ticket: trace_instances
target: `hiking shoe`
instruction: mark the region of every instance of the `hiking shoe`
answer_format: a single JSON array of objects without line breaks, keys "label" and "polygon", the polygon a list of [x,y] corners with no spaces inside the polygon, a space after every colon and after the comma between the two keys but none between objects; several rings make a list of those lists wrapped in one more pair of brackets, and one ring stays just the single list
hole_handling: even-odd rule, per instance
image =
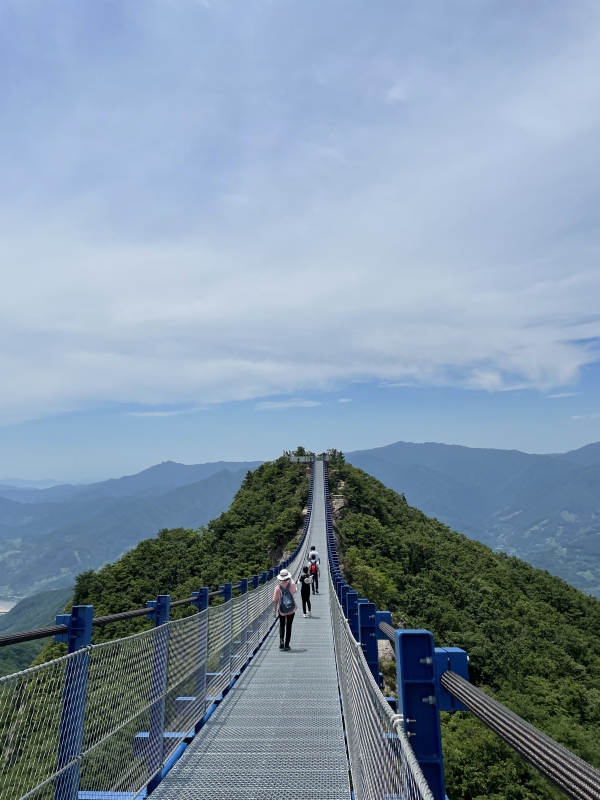
[{"label": "hiking shoe", "polygon": [[283,649],[286,651],[290,651],[291,649],[292,648],[288,645],[286,645]]},{"label": "hiking shoe", "polygon": [[284,649],[284,642],[282,641],[280,641],[279,649]]},{"label": "hiking shoe", "polygon": [[307,614],[303,614],[303,618],[306,618],[307,616]]}]

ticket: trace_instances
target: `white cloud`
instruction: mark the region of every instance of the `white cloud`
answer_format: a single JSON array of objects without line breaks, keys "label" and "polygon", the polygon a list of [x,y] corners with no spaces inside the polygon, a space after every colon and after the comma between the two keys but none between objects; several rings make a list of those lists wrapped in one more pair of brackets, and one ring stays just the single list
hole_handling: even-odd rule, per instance
[{"label": "white cloud", "polygon": [[[155,406],[215,403],[336,388],[353,381],[376,381],[391,385],[450,385],[492,392],[530,386],[546,391],[576,383],[581,367],[598,358],[599,238],[595,213],[599,176],[589,167],[600,159],[600,24],[595,3],[555,0],[543,11],[509,3],[493,20],[488,5],[383,3],[376,11],[352,0],[344,27],[338,6],[324,2],[317,27],[309,7],[301,3],[231,6],[153,0],[142,6],[123,0],[118,24],[101,25],[86,5],[67,0],[59,17],[41,3],[18,20],[31,37],[12,36],[7,16],[3,59],[10,66],[0,84],[8,99],[0,123],[0,287],[0,419],[6,422],[110,401]],[[118,13],[107,4],[98,14]]]},{"label": "white cloud", "polygon": [[178,415],[181,412],[175,411],[151,411],[147,412],[128,412],[128,416],[139,417],[169,417]]},{"label": "white cloud", "polygon": [[279,410],[293,408],[307,408],[321,405],[321,403],[317,401],[298,399],[291,399],[286,401],[261,401],[255,405],[255,409],[260,411],[269,410]]},{"label": "white cloud", "polygon": [[578,392],[562,392],[564,393],[559,393],[548,395],[548,398],[562,398],[576,396],[582,393]]},{"label": "white cloud", "polygon": [[348,403],[353,401],[349,398],[340,398],[338,402],[341,403]]},{"label": "white cloud", "polygon": [[140,417],[169,417],[192,413],[199,411],[203,411],[208,410],[208,408],[202,407],[193,407],[193,408],[170,410],[158,410],[136,411],[132,411],[126,412],[127,416]]},{"label": "white cloud", "polygon": [[575,420],[586,419],[596,419],[600,418],[600,413],[593,413],[589,414],[575,415],[571,416],[571,419]]}]

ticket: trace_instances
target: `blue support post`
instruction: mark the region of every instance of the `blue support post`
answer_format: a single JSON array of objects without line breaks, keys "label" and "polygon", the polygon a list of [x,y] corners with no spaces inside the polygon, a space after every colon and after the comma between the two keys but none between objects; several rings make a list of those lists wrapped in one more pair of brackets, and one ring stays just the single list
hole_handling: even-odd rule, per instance
[{"label": "blue support post", "polygon": [[233,584],[230,582],[223,585],[219,586],[219,590],[225,602],[227,602],[232,599],[233,591]]},{"label": "blue support post", "polygon": [[[243,625],[240,634],[240,644],[239,657],[236,661],[236,676],[239,675],[242,668],[248,657],[247,645],[248,637],[248,598],[246,598],[244,603],[243,614]],[[237,582],[237,587],[241,593],[242,596],[248,594],[248,579],[242,579]]]},{"label": "blue support post", "polygon": [[428,630],[395,630],[395,647],[398,695],[398,712],[403,718],[403,726],[435,800],[445,800],[445,785],[439,712],[439,696],[436,673],[436,657],[433,636]]},{"label": "blue support post", "polygon": [[445,672],[450,671],[456,673],[469,682],[468,657],[467,652],[459,648],[447,647],[449,648],[435,648],[436,672],[436,678],[439,701],[439,711],[446,711],[450,712],[459,711],[465,711],[469,710],[458,699],[453,697],[441,684],[441,677]]},{"label": "blue support post", "polygon": [[192,592],[192,598],[193,596],[192,604],[196,606],[199,612],[203,611],[208,608],[209,604],[209,587],[203,587],[197,592]]},{"label": "blue support post", "polygon": [[382,621],[386,623],[393,627],[392,622],[392,615],[390,611],[381,611],[377,610],[376,613],[376,634],[378,640],[387,640],[387,636],[380,630],[379,625]]},{"label": "blue support post", "polygon": [[341,586],[340,593],[340,603],[345,616],[347,619],[346,597],[351,588],[346,582]]},{"label": "blue support post", "polygon": [[55,636],[54,642],[66,643],[70,654],[83,650],[85,651],[66,661],[57,758],[57,770],[65,770],[55,780],[54,800],[77,800],[80,776],[80,763],[78,759],[82,748],[89,662],[89,647],[91,643],[93,612],[93,605],[73,606],[70,614],[64,614],[56,616],[56,624],[66,625],[68,629],[65,633]]},{"label": "blue support post", "polygon": [[[198,667],[196,671],[195,694],[194,701],[198,716],[198,720],[196,726],[196,732],[198,732],[203,717],[206,710],[206,663],[208,644],[208,617],[205,613],[199,620],[197,647],[197,661]],[[199,615],[206,611],[209,606],[209,587],[203,587],[197,592],[192,592],[193,603],[198,609]]]},{"label": "blue support post", "polygon": [[151,697],[149,733],[147,748],[147,761],[148,775],[152,776],[148,786],[148,795],[154,790],[160,781],[160,771],[163,765],[164,745],[165,700],[168,660],[169,628],[168,624],[170,617],[170,595],[159,595],[155,601],[148,601],[146,605],[150,609],[146,618],[154,621],[157,629],[154,638],[154,646],[153,665],[151,685]]},{"label": "blue support post", "polygon": [[259,575],[253,575],[251,579],[251,582],[253,589],[257,589],[259,584],[259,579],[260,581]]},{"label": "blue support post", "polygon": [[360,603],[358,607],[359,613],[360,641],[362,650],[368,665],[375,680],[379,686],[379,659],[375,625],[376,611],[376,607],[374,603],[368,602]]},{"label": "blue support post", "polygon": [[347,618],[352,633],[356,641],[359,641],[360,637],[360,628],[358,614],[358,592],[353,590],[352,590],[347,593],[346,599],[347,607]]},{"label": "blue support post", "polygon": [[229,608],[229,612],[225,618],[223,638],[224,640],[224,649],[221,658],[221,670],[227,673],[228,679],[228,684],[231,679],[232,631],[232,605],[231,601],[233,596],[233,584],[229,582],[219,586],[219,590],[224,600],[224,604],[230,603]]}]

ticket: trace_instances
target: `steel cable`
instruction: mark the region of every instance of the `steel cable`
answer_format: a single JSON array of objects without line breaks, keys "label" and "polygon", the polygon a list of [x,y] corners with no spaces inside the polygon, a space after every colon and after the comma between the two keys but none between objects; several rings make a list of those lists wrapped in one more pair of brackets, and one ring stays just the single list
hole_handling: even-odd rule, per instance
[{"label": "steel cable", "polygon": [[563,746],[559,744],[457,674],[452,672],[445,672],[441,679],[442,686],[461,702],[484,723],[568,796],[580,800],[600,800],[600,772]]},{"label": "steel cable", "polygon": [[[580,800],[600,800],[600,772],[592,766],[508,709],[457,674],[450,671],[443,674],[441,680],[442,686],[454,697],[459,700],[486,725],[568,796]],[[378,627],[394,643],[394,629],[387,623],[381,622]]]}]

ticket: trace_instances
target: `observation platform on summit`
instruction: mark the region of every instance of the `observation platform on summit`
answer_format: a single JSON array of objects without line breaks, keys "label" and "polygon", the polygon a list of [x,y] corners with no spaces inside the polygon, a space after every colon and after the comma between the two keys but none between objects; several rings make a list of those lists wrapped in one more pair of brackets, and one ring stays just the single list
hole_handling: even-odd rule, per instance
[{"label": "observation platform on summit", "polygon": [[[95,618],[93,606],[74,606],[69,614],[58,615],[55,626],[0,636],[0,647],[52,636],[67,644],[67,655],[0,679],[0,799],[5,800],[218,800],[272,800],[286,796],[322,800],[446,800],[439,712],[470,711],[572,800],[600,800],[600,772],[470,683],[467,652],[455,647],[436,648],[431,631],[393,628],[391,613],[360,596],[344,578],[330,503],[330,467],[335,454],[306,456],[309,491],[306,516],[298,548],[273,569],[210,590],[208,586],[172,603],[168,593],[147,602],[146,607]],[[313,544],[322,558],[318,594],[312,596],[312,617],[304,618],[299,607],[292,626],[291,650],[281,650],[272,599],[280,571],[287,568],[296,580]],[[144,616],[155,623],[152,629],[93,645],[92,628]],[[397,697],[383,697],[378,644],[381,639],[392,642],[396,663]],[[182,619],[170,619],[172,606],[196,606]]]},{"label": "observation platform on summit", "polygon": [[[347,800],[351,797],[348,762],[335,658],[333,632],[330,611],[330,587],[324,570],[318,594],[312,595],[312,617],[305,618],[297,611],[292,628],[291,651],[279,650],[279,625],[274,626],[252,664],[233,687],[226,700],[211,717],[175,766],[153,793],[156,800],[223,800],[230,798],[266,800],[288,796],[324,800]],[[327,553],[323,461],[315,463],[313,504],[306,545],[314,545],[321,556]],[[296,567],[297,574],[306,560]],[[299,591],[296,598],[300,607]]]}]

